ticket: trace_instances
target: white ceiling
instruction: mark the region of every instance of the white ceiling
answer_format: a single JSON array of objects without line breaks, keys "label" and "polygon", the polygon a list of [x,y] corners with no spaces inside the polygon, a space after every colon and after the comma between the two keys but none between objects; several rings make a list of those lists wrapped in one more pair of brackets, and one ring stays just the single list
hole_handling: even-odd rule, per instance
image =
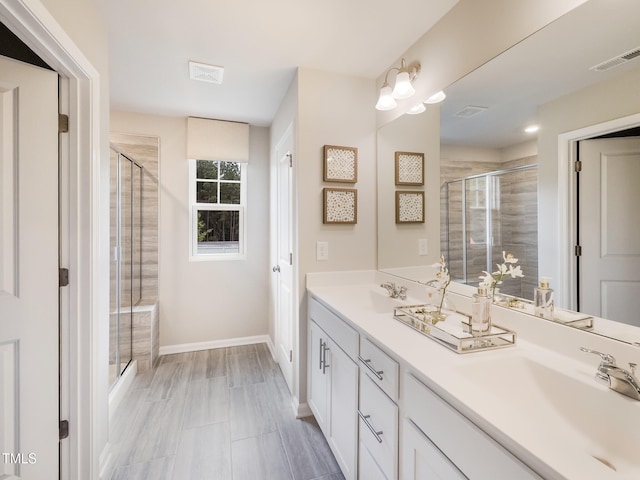
[{"label": "white ceiling", "polygon": [[[111,109],[165,115],[196,116],[246,122],[264,127],[270,124],[294,76],[297,66],[374,79],[379,76],[459,0],[244,0],[95,0],[106,23],[109,39]],[[225,70],[223,85],[191,81],[188,77],[188,60],[223,66]]]}]

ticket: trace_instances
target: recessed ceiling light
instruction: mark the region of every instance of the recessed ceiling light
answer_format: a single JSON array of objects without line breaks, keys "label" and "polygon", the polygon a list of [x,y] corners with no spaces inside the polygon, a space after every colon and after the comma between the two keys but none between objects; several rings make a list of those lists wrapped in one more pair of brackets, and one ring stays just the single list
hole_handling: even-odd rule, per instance
[{"label": "recessed ceiling light", "polygon": [[539,126],[537,125],[531,125],[527,127],[523,130],[527,133],[534,133],[538,131],[539,130]]},{"label": "recessed ceiling light", "polygon": [[221,84],[223,79],[224,69],[223,67],[196,62],[189,61],[189,65],[190,79],[210,83]]}]

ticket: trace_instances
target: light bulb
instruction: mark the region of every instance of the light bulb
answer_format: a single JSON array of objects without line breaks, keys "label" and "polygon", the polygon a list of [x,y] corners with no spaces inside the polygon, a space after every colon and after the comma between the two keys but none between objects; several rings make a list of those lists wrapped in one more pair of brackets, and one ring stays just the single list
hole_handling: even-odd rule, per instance
[{"label": "light bulb", "polygon": [[434,104],[442,102],[446,97],[446,94],[442,91],[440,91],[434,94],[425,101],[425,103],[430,104]]},{"label": "light bulb", "polygon": [[397,99],[405,99],[411,97],[415,92],[415,91],[411,83],[410,74],[406,71],[400,71],[396,77],[395,85],[393,91],[393,97]]},{"label": "light bulb", "polygon": [[397,104],[393,97],[391,87],[386,83],[381,87],[379,98],[375,108],[379,110],[389,110],[395,108]]},{"label": "light bulb", "polygon": [[418,103],[408,111],[405,113],[410,114],[418,114],[423,113],[426,109],[426,108],[423,103]]}]

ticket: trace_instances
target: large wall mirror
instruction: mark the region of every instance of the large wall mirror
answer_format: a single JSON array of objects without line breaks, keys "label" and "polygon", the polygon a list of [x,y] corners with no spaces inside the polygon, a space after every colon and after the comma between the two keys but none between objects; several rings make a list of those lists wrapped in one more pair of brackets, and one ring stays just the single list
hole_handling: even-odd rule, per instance
[{"label": "large wall mirror", "polygon": [[[430,266],[442,252],[456,281],[470,285],[470,293],[484,270],[494,271],[505,251],[516,256],[526,276],[503,282],[504,293],[530,300],[541,277],[550,277],[558,306],[614,321],[594,323],[593,332],[640,345],[640,228],[640,66],[640,3],[636,0],[589,0],[445,89],[446,100],[419,115],[405,115],[378,130],[378,269],[415,281],[429,281]],[[425,153],[424,185],[403,186],[394,183],[396,151]],[[424,223],[396,223],[394,194],[400,190],[425,192]],[[578,159],[583,169],[578,175],[574,171]],[[539,126],[538,132],[526,132],[525,127]]]}]

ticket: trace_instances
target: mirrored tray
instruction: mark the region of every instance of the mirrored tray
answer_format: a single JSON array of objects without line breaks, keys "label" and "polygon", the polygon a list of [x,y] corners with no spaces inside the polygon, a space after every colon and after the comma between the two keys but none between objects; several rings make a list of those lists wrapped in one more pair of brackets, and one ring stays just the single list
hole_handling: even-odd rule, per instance
[{"label": "mirrored tray", "polygon": [[[553,317],[547,319],[549,320],[583,330],[589,330],[593,328],[593,317],[589,315],[577,312],[556,308],[555,307]],[[495,305],[505,307],[535,316],[535,307],[532,301],[504,294],[497,294],[494,303]]]},{"label": "mirrored tray", "polygon": [[411,305],[394,308],[394,318],[404,324],[444,346],[458,353],[468,353],[507,347],[516,344],[516,333],[501,327],[493,325],[488,333],[478,336],[472,336],[470,326],[470,316],[457,311],[443,309],[442,311],[447,317],[434,325],[429,321],[436,309],[433,305],[426,304],[422,305]]}]

